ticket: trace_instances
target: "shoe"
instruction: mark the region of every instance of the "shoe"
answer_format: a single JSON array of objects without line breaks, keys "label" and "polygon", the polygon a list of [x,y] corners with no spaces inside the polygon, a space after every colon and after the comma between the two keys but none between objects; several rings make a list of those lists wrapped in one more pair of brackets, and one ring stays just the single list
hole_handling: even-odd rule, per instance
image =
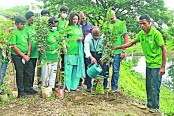
[{"label": "shoe", "polygon": [[104,90],[105,92],[109,91],[109,88],[105,88]]},{"label": "shoe", "polygon": [[58,88],[59,84],[58,82],[55,82],[55,88]]},{"label": "shoe", "polygon": [[91,88],[87,88],[86,92],[87,90],[87,92],[91,92]]},{"label": "shoe", "polygon": [[64,92],[66,93],[70,93],[70,90],[67,89],[69,88],[65,87]]},{"label": "shoe", "polygon": [[25,98],[25,95],[18,95],[17,99],[18,98]]},{"label": "shoe", "polygon": [[38,93],[35,89],[31,88],[25,91],[27,94],[37,94]]},{"label": "shoe", "polygon": [[82,81],[81,83],[80,81],[78,86],[82,86]]},{"label": "shoe", "polygon": [[21,92],[23,93],[19,93],[17,97],[18,98],[25,98],[25,93]]},{"label": "shoe", "polygon": [[111,92],[114,93],[118,90],[116,89],[112,89]]},{"label": "shoe", "polygon": [[148,111],[151,113],[158,113],[160,111],[157,109],[152,108]]}]

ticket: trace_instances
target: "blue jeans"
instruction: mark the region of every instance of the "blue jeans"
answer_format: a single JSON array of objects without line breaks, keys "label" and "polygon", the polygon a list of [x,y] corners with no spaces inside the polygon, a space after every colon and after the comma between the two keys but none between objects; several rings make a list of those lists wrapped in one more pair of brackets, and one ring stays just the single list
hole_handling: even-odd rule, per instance
[{"label": "blue jeans", "polygon": [[4,78],[6,74],[6,70],[7,68],[8,62],[2,62],[1,69],[1,78],[2,82],[4,82]]},{"label": "blue jeans", "polygon": [[146,86],[147,102],[147,106],[150,108],[155,108],[159,109],[159,101],[160,87],[162,79],[162,76],[158,74],[159,72],[159,68],[146,68]]},{"label": "blue jeans", "polygon": [[113,71],[111,82],[111,89],[113,90],[117,90],[118,88],[118,81],[120,74],[120,54],[117,54],[113,57],[114,61],[112,63],[113,70],[112,73]]}]

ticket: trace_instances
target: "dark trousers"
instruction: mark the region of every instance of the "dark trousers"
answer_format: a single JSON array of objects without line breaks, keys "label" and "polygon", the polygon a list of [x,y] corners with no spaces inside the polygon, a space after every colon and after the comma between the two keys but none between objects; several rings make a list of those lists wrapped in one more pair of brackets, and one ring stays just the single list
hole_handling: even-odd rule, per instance
[{"label": "dark trousers", "polygon": [[29,60],[27,63],[26,61],[24,65],[22,62],[22,57],[18,55],[12,55],[12,59],[15,67],[16,73],[16,80],[18,91],[18,95],[24,95],[25,90],[26,90],[30,89],[32,81],[33,73],[33,69],[32,62]]},{"label": "dark trousers", "polygon": [[30,58],[31,62],[32,62],[33,70],[33,77],[31,83],[32,88],[33,87],[35,74],[35,70],[37,59],[38,58]]},{"label": "dark trousers", "polygon": [[[107,86],[107,80],[106,75],[108,75],[109,69],[107,65],[106,64],[105,62],[102,67],[101,65],[103,71],[99,74],[105,77],[104,79],[104,83],[103,84],[105,89]],[[85,84],[87,87],[87,89],[90,89],[92,86],[92,79],[93,78],[89,77],[86,73]],[[97,60],[97,62],[100,60],[101,56],[102,55],[97,52],[91,52],[92,56]],[[91,60],[89,58],[85,58],[85,65],[87,66],[91,64]]]},{"label": "dark trousers", "polygon": [[159,75],[159,68],[146,68],[146,85],[147,101],[147,106],[150,108],[155,108],[159,109],[159,99],[160,89],[162,78],[162,77],[163,76]]}]

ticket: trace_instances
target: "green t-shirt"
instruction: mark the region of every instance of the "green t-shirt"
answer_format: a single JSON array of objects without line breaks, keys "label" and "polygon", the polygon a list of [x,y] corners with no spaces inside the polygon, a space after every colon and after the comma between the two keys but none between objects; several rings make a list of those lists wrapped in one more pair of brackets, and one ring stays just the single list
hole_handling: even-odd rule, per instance
[{"label": "green t-shirt", "polygon": [[33,40],[36,36],[36,32],[34,31],[33,26],[26,25],[25,28],[25,29],[29,34],[29,36],[31,44],[31,49],[30,58],[38,58],[38,52],[37,43],[34,41]]},{"label": "green t-shirt", "polygon": [[160,47],[161,46],[165,45],[164,44],[163,38],[160,32],[154,28],[152,27],[151,27],[150,31],[146,36],[146,34],[143,30],[139,32],[135,39],[134,38],[135,42],[140,42],[142,46],[143,51],[145,55],[146,61],[146,67],[151,68],[160,68],[162,65],[162,51]]},{"label": "green t-shirt", "polygon": [[[12,34],[13,32],[13,35],[10,40],[10,44],[13,45],[11,44],[15,44],[20,51],[25,54],[27,54],[28,50],[28,46],[29,36],[28,32],[24,30],[18,30],[16,29],[11,32]],[[11,51],[11,53],[15,55],[17,55],[15,51],[14,52],[12,48]]]},{"label": "green t-shirt", "polygon": [[68,36],[63,33],[63,30],[65,26],[68,22],[66,20],[62,21],[59,17],[58,22],[58,30],[60,34],[61,37],[66,36]]},{"label": "green t-shirt", "polygon": [[66,20],[62,21],[59,17],[58,22],[58,31],[61,31],[62,27],[63,29],[66,24],[68,22]]},{"label": "green t-shirt", "polygon": [[57,49],[58,45],[58,41],[57,43],[56,39],[58,36],[58,31],[49,31],[47,42],[48,42],[48,46],[49,47],[45,48],[45,53],[43,54],[41,54],[40,59],[43,60],[50,62],[57,62],[58,60],[58,54],[57,53],[53,54],[53,51]]},{"label": "green t-shirt", "polygon": [[[123,34],[127,33],[126,25],[125,24],[123,25],[122,21],[121,21],[118,19],[117,18],[114,24],[114,27],[115,25],[117,29],[118,27],[118,34],[120,34],[121,36],[117,39],[116,46],[120,46],[124,44],[124,39],[122,35],[123,35]],[[115,54],[119,54],[123,51],[120,49],[116,50],[115,49]]]},{"label": "green t-shirt", "polygon": [[68,35],[68,38],[66,39],[68,46],[68,55],[77,54],[79,53],[79,49],[80,41],[76,39],[83,36],[82,31],[82,29],[78,26],[70,26],[72,34]]}]

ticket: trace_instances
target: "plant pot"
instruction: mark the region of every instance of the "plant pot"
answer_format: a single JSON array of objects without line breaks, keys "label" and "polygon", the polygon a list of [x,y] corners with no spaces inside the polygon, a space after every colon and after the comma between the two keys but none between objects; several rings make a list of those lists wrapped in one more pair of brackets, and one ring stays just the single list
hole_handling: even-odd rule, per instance
[{"label": "plant pot", "polygon": [[45,98],[50,97],[52,93],[52,88],[51,87],[47,87],[41,86],[42,93],[42,97]]},{"label": "plant pot", "polygon": [[11,93],[13,96],[14,97],[16,98],[18,95],[18,91],[16,90],[12,90]]},{"label": "plant pot", "polygon": [[64,89],[56,89],[56,91],[58,98],[64,98]]},{"label": "plant pot", "polygon": [[0,101],[4,102],[8,101],[8,95],[6,94],[0,94]]}]

